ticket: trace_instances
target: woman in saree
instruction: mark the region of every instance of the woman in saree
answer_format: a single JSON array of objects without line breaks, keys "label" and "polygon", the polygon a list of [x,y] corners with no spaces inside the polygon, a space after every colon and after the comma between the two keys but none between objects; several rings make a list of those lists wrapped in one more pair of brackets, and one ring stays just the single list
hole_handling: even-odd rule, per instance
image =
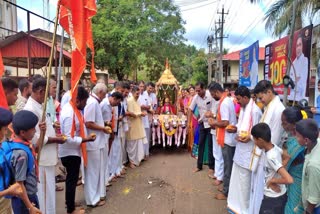
[{"label": "woman in saree", "polygon": [[304,159],[304,147],[300,145],[295,137],[295,124],[303,118],[301,112],[298,108],[294,107],[289,107],[283,111],[281,119],[282,121],[282,125],[288,137],[284,140],[283,151],[283,164],[286,168],[289,173],[294,179],[294,183],[287,186],[287,191],[288,199],[285,208],[285,214],[300,214],[304,213],[304,211],[301,200],[301,189],[302,175]]}]

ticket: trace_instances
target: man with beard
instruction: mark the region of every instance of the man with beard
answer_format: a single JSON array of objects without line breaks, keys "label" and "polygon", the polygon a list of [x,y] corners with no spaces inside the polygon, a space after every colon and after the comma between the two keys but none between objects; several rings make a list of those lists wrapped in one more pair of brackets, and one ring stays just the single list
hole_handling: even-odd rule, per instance
[{"label": "man with beard", "polygon": [[228,95],[223,89],[219,83],[215,83],[210,85],[209,90],[213,98],[217,101],[219,101],[217,112],[217,118],[209,121],[210,126],[216,128],[217,141],[218,145],[222,148],[222,153],[224,164],[223,188],[221,193],[219,193],[214,197],[219,200],[226,200],[229,192],[229,186],[232,169],[234,152],[235,152],[235,148],[234,133],[228,129],[225,128],[230,125],[235,126],[237,122],[235,110],[234,105],[232,99]]},{"label": "man with beard", "polygon": [[18,94],[18,98],[15,104],[16,104],[16,111],[24,110],[23,109],[24,107],[27,101],[27,100],[31,94],[32,90],[32,82],[31,82],[26,78],[19,80],[19,89],[20,93]]}]

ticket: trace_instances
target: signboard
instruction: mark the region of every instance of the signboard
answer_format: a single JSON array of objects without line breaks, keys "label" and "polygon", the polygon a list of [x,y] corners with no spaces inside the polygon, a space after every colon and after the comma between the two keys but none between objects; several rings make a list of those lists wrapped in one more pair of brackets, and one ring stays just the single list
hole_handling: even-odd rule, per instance
[{"label": "signboard", "polygon": [[258,73],[259,47],[259,41],[257,41],[247,48],[240,51],[239,64],[240,62],[239,69],[239,85],[241,86],[245,86],[251,89],[253,89],[258,82]]},{"label": "signboard", "polygon": [[[292,54],[291,59],[292,65],[290,69],[290,76],[295,84],[295,89],[289,88],[288,93],[288,99],[298,101],[309,96],[308,92],[310,64],[311,43],[312,29],[313,25],[311,25],[295,32],[293,41],[292,50]],[[283,95],[284,86],[283,83],[283,78],[286,73],[287,67],[288,47],[289,37],[287,36],[266,46],[265,51],[265,60],[264,75],[265,79],[270,81],[273,86],[275,90],[280,96]]]}]

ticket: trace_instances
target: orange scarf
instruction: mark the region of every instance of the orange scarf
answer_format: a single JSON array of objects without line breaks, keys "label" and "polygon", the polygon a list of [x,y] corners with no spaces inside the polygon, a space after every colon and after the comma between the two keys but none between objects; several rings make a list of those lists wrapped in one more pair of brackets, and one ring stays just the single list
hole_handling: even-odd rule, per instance
[{"label": "orange scarf", "polygon": [[[70,103],[74,111],[73,118],[73,120],[71,132],[71,137],[73,138],[75,135],[76,127],[75,116],[77,116],[78,120],[80,124],[79,123],[80,131],[80,135],[83,139],[85,136],[84,121],[83,116],[79,110],[73,103],[71,100]],[[81,147],[82,155],[85,168],[87,165],[87,158],[86,145],[85,143],[81,143]]]},{"label": "orange scarf", "polygon": [[[225,131],[225,127],[221,128],[223,127],[216,127],[217,141],[218,145],[221,145],[219,146],[224,147]],[[221,120],[221,113],[220,111],[221,105],[224,100],[227,96],[227,93],[223,93],[223,94],[219,102],[218,110],[217,115],[217,121],[220,122]]]}]

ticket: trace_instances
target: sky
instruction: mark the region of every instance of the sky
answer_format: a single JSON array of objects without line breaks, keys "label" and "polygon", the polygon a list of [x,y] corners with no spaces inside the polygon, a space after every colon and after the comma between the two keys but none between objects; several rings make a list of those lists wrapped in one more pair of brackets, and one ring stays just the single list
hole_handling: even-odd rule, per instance
[{"label": "sky", "polygon": [[[194,45],[198,48],[207,48],[207,36],[213,34],[214,34],[215,24],[221,15],[216,13],[221,11],[223,6],[227,14],[225,18],[224,36],[228,36],[224,40],[224,48],[228,49],[229,52],[240,50],[247,47],[258,40],[261,48],[272,42],[279,38],[272,38],[271,33],[265,31],[265,26],[264,15],[268,8],[277,0],[262,0],[256,4],[251,4],[249,0],[173,0],[175,5],[177,5],[180,9],[182,17],[186,23],[184,26],[186,30],[185,38],[187,39],[186,43],[189,44]],[[55,12],[57,0],[16,0],[17,4],[40,15],[43,15],[43,1],[49,1],[50,18],[52,21],[55,17]],[[48,28],[53,29],[53,25],[47,22],[45,23],[39,18],[31,15],[31,29],[40,28]],[[19,30],[27,30],[26,17],[26,13],[18,9],[18,26]],[[61,32],[60,28],[57,33]]]}]

